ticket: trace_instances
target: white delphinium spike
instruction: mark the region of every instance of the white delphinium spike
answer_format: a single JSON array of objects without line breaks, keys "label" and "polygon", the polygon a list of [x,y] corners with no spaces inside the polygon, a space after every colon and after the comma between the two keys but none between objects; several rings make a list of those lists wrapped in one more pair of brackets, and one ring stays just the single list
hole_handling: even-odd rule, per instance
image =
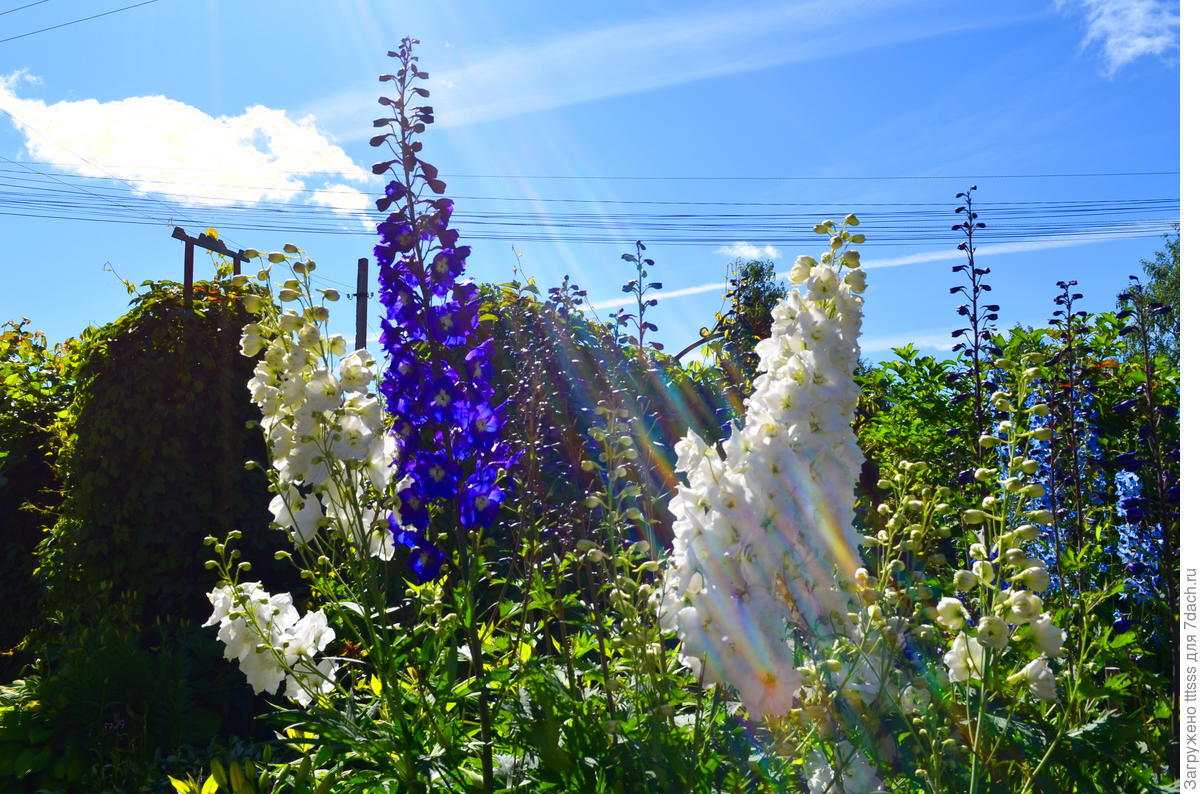
[{"label": "white delphinium spike", "polygon": [[[757,345],[760,373],[754,380],[743,429],[734,429],[719,452],[691,433],[676,446],[683,483],[671,502],[675,540],[662,594],[662,624],[680,637],[682,660],[707,684],[720,682],[736,687],[751,718],[787,714],[802,683],[791,640],[797,629],[818,646],[831,648],[833,638],[862,636],[849,618],[850,599],[843,588],[861,564],[857,547],[862,540],[853,525],[854,488],[864,460],[851,427],[859,391],[853,376],[859,353],[863,280],[858,270],[845,279],[831,263],[854,268],[835,254],[823,257],[824,265],[802,256],[791,275],[796,288],[772,310],[772,335]],[[858,665],[859,671],[847,685],[879,690],[866,665]]]},{"label": "white delphinium spike", "polygon": [[319,660],[315,657],[336,637],[322,610],[311,611],[301,617],[293,606],[290,594],[269,594],[258,581],[218,587],[207,595],[215,610],[203,626],[218,626],[218,637],[225,645],[225,659],[238,659],[239,667],[254,691],[275,694],[281,683],[287,682],[287,696],[304,707],[311,701],[311,692],[331,691],[336,665],[331,659]]}]

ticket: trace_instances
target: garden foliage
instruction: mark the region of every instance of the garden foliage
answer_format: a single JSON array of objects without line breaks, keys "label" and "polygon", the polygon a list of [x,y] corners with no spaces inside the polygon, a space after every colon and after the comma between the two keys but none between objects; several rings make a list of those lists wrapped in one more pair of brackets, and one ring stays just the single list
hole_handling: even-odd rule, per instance
[{"label": "garden foliage", "polygon": [[[6,759],[30,780],[99,784],[87,771],[113,753],[139,762],[188,744],[206,745],[221,731],[251,732],[256,705],[226,698],[230,675],[197,624],[208,614],[194,596],[207,580],[200,540],[212,530],[259,527],[260,538],[268,521],[264,478],[242,464],[263,456],[262,436],[245,428],[253,410],[245,401],[245,379],[252,367],[236,350],[246,316],[239,299],[247,290],[224,283],[197,283],[193,308],[185,308],[178,284],[147,283],[126,316],[52,352],[37,340],[15,340],[37,364],[25,366],[21,389],[8,389],[9,404],[42,445],[42,491],[66,497],[53,506],[52,520],[36,527],[15,560],[31,568],[22,603],[37,619],[25,617],[23,649],[37,664],[21,685],[34,701],[17,709],[23,724],[42,726],[27,734],[15,729],[0,755],[0,772]],[[247,554],[270,564],[273,550],[262,541],[247,543]],[[273,584],[291,583],[286,570],[276,566]],[[32,736],[34,749],[47,751],[21,756]],[[41,513],[17,513],[45,520],[45,507]],[[44,416],[27,418],[36,405]]]},{"label": "garden foliage", "polygon": [[57,480],[21,493],[63,492],[36,505],[58,516],[37,550],[44,617],[60,634],[36,630],[25,644],[39,663],[0,695],[0,781],[64,790],[130,789],[147,778],[152,745],[182,745],[235,723],[211,705],[219,697],[264,714],[262,742],[214,747],[209,765],[158,758],[176,792],[805,792],[825,794],[1167,791],[1176,777],[1179,482],[1179,369],[1162,330],[1170,325],[1169,288],[1133,283],[1113,313],[1089,314],[1075,281],[1060,282],[1045,328],[1004,328],[974,242],[985,230],[969,188],[957,212],[964,261],[952,267],[963,325],[949,360],[902,348],[878,367],[860,360],[858,342],[866,285],[857,216],[816,225],[825,252],[799,258],[781,286],[768,263],[739,263],[731,281],[732,307],[700,338],[719,363],[682,365],[655,342],[653,261],[640,241],[625,256],[632,311],[588,317],[583,292],[565,280],[545,294],[519,272],[509,284],[475,285],[445,185],[419,139],[435,119],[412,39],[398,47],[373,145],[391,152],[374,170],[387,177],[378,229],[383,362],[328,330],[337,291],[315,287],[315,265],[298,246],[259,255],[259,273],[198,286],[196,308],[185,310],[176,285],[153,283],[126,317],[57,352],[15,325],[5,338],[5,465],[50,454]]}]

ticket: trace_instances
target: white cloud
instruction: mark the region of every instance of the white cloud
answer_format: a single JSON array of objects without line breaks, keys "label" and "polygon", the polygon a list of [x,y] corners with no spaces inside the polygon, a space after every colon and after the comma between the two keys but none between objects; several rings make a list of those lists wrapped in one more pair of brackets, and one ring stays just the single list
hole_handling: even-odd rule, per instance
[{"label": "white cloud", "polygon": [[[669,299],[715,291],[724,290],[728,287],[725,282],[712,282],[690,287],[654,293],[648,296],[660,300]],[[637,302],[633,296],[628,297],[608,299],[590,304],[593,309],[599,309],[612,308],[625,305],[633,305]]]},{"label": "white cloud", "polygon": [[893,348],[897,348],[912,344],[925,353],[933,351],[949,352],[956,342],[950,335],[953,329],[948,328],[940,331],[920,331],[883,336],[871,336],[863,337],[860,341],[860,349],[864,352],[890,352]]},{"label": "white cloud", "polygon": [[376,227],[371,215],[361,215],[371,210],[371,199],[361,191],[348,185],[326,183],[322,190],[314,192],[308,199],[309,203],[326,206],[338,214],[352,216],[358,216],[365,227],[373,231]]},{"label": "white cloud", "polygon": [[[1093,230],[1103,236],[1082,238],[1071,234],[1051,236],[1041,240],[978,246],[976,256],[993,256],[1075,246],[1103,242],[1108,240],[1144,237],[1149,235],[1147,224],[1153,224],[1152,231],[1156,234],[1161,223],[1155,221],[1134,222]],[[888,258],[863,260],[863,268],[870,269],[961,259],[965,256],[961,251],[951,248]],[[655,298],[661,300],[727,289],[725,282],[712,282],[654,294]],[[869,342],[876,347],[869,349],[885,349],[919,341],[913,338],[881,337]],[[941,336],[925,334],[918,346],[947,351],[952,342],[939,342]],[[595,310],[633,304],[632,297],[606,299],[590,304]],[[733,254],[735,247],[748,244],[735,242],[734,247],[718,248],[718,253]],[[780,253],[767,245],[772,257],[778,257]]]},{"label": "white cloud", "polygon": [[[0,108],[10,114],[18,130],[24,134],[26,151],[32,159],[51,162],[64,171],[92,177],[115,176],[134,186],[139,193],[164,195],[184,205],[227,206],[265,201],[288,202],[304,189],[313,172],[352,182],[365,182],[372,177],[317,128],[311,115],[294,121],[284,111],[257,105],[236,116],[211,116],[197,108],[163,96],[142,96],[104,102],[91,99],[50,103],[18,96],[15,89],[26,76],[19,73],[0,78]],[[332,193],[317,193],[310,201],[345,211],[365,208],[367,197],[347,184],[325,185]]]},{"label": "white cloud", "polygon": [[780,258],[780,252],[772,245],[761,246],[753,245],[742,240],[716,249],[715,253],[746,260],[775,259]]},{"label": "white cloud", "polygon": [[[939,5],[908,0],[809,0],[803,2],[726,5],[637,18],[584,30],[562,31],[548,38],[519,42],[465,59],[460,54],[443,69],[432,59],[425,64],[433,74],[434,103],[440,128],[468,125],[736,74],[867,50],[875,47],[922,40],[952,32],[1011,22],[1013,15],[1003,19],[985,14],[953,15],[943,13]],[[369,118],[375,101],[357,88],[319,99],[307,106],[328,125],[361,136],[363,119]]]},{"label": "white cloud", "polygon": [[1082,45],[1098,44],[1103,48],[1106,64],[1106,73],[1111,75],[1127,64],[1145,55],[1169,56],[1179,50],[1179,3],[1174,0],[1055,0],[1059,7],[1078,7],[1083,13],[1087,23],[1087,32]]},{"label": "white cloud", "polygon": [[[1084,237],[1073,234],[1053,235],[1039,240],[976,246],[976,256],[999,255],[1077,246],[1102,242],[1109,240],[1143,237],[1159,233],[1162,221],[1135,222],[1091,230],[1097,235]],[[863,268],[870,269],[961,259],[965,256],[962,251],[950,248],[880,259],[862,259]]]}]

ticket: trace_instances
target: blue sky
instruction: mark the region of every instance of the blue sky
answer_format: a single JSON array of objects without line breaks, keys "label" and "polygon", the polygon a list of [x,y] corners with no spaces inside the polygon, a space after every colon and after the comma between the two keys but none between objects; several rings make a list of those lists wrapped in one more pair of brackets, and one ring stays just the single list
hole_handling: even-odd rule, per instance
[{"label": "blue sky", "polygon": [[[290,241],[307,250],[331,284],[353,284],[354,262],[374,244],[360,212],[383,185],[368,169],[379,153],[367,147],[389,49],[404,35],[419,37],[438,121],[425,136],[425,155],[444,172],[473,252],[468,269],[480,281],[508,280],[516,262],[545,288],[570,275],[607,316],[630,272],[619,256],[642,236],[667,294],[652,315],[669,352],[687,345],[720,307],[725,265],[736,253],[770,255],[784,273],[796,256],[822,249],[811,223],[856,210],[869,241],[861,248],[869,274],[863,346],[866,357],[880,361],[891,346],[913,341],[932,353],[948,349],[956,302],[950,294],[955,193],[977,183],[981,217],[980,264],[990,266],[1002,323],[1041,323],[1049,314],[1058,279],[1078,279],[1089,309],[1101,310],[1160,245],[1162,222],[1178,216],[1180,141],[1178,4],[1160,0],[1075,0],[968,4],[919,0],[716,3],[616,2],[589,4],[454,2],[411,4],[362,0],[259,0],[253,3],[163,0],[33,35],[22,34],[129,5],[133,0],[10,2],[0,5],[0,41],[0,73],[0,319],[26,317],[56,340],[119,316],[128,297],[105,263],[131,281],[181,277],[182,249],[170,229],[217,227],[231,246],[275,251]],[[354,312],[347,302],[333,317],[350,333]],[[198,278],[211,273],[201,256]]]}]

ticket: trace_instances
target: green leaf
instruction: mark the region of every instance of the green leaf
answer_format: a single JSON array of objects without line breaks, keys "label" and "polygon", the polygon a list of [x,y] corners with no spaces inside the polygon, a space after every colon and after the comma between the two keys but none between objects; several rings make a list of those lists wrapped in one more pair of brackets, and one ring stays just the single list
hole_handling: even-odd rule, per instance
[{"label": "green leaf", "polygon": [[229,779],[223,765],[219,759],[210,760],[211,776],[220,787],[228,787],[229,783]]},{"label": "green leaf", "polygon": [[1118,635],[1110,641],[1109,646],[1112,649],[1116,649],[1124,647],[1133,643],[1137,640],[1137,634],[1133,630],[1125,633]]}]

